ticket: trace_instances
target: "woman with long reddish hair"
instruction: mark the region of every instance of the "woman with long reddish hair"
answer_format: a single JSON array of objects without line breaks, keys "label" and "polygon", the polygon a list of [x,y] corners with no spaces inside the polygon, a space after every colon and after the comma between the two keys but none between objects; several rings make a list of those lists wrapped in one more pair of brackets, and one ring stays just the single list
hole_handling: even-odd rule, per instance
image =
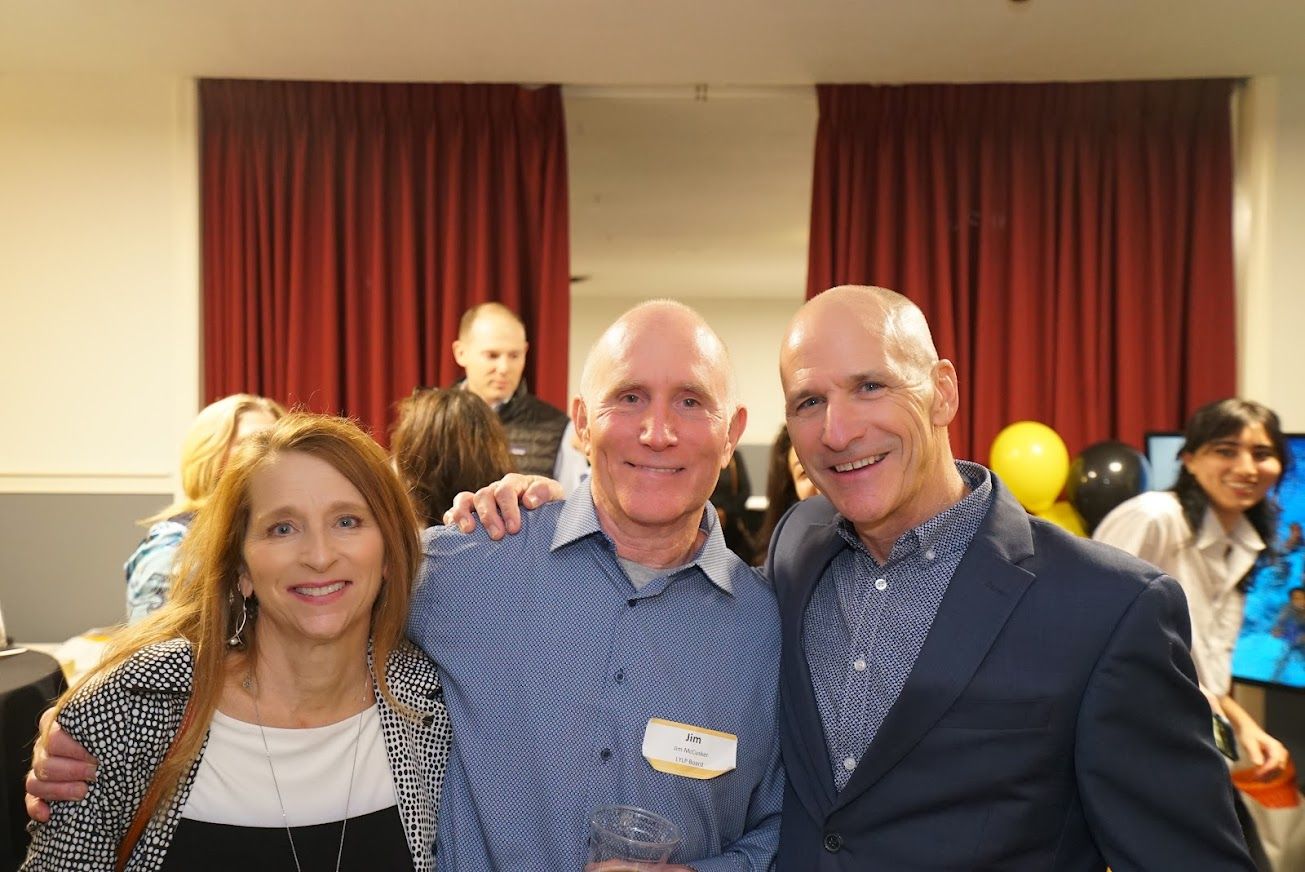
[{"label": "woman with long reddish hair", "polygon": [[232,456],[212,495],[198,510],[180,552],[176,584],[168,605],[119,634],[103,662],[57,703],[56,719],[100,764],[85,801],[52,803],[50,821],[37,825],[24,869],[432,869],[438,799],[451,738],[434,664],[403,638],[420,553],[413,510],[382,449],[350,421],[295,412],[249,438]]}]

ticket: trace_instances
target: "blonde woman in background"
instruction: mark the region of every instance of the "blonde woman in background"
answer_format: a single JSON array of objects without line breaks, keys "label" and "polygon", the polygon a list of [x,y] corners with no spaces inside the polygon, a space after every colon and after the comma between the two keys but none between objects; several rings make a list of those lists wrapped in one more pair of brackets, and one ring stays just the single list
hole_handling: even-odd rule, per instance
[{"label": "blonde woman in background", "polygon": [[130,624],[160,607],[168,598],[175,556],[195,512],[211,494],[233,448],[250,435],[268,427],[286,414],[286,410],[273,400],[249,394],[234,394],[216,401],[202,409],[189,429],[183,442],[181,458],[181,497],[159,512],[140,523],[149,527],[147,534],[125,564],[127,617]]}]

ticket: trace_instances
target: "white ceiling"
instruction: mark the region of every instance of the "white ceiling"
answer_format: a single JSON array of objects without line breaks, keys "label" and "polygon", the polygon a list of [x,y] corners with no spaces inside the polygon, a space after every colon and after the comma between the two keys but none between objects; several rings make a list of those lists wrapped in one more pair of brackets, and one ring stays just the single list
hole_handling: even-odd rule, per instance
[{"label": "white ceiling", "polygon": [[[804,288],[812,142],[816,116],[812,82],[904,82],[1152,78],[1305,73],[1305,2],[1298,0],[658,0],[184,0],[0,0],[0,75],[120,74],[356,80],[554,82],[565,84],[571,188],[572,272],[589,278],[574,285],[575,296],[780,297],[800,299]],[[693,99],[696,83],[708,83],[706,102]]]},{"label": "white ceiling", "polygon": [[559,82],[573,84],[794,84],[849,81],[893,82],[1219,76],[1305,71],[1305,3],[1295,0],[733,0],[247,0],[0,0],[0,71],[139,71],[204,76],[435,81]]}]

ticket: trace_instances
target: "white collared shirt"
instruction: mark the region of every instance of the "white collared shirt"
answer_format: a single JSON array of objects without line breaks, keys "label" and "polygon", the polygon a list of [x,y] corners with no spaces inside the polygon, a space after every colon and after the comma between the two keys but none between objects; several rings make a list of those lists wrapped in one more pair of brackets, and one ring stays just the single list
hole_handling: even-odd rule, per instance
[{"label": "white collared shirt", "polygon": [[1111,544],[1152,563],[1178,581],[1186,594],[1191,622],[1193,658],[1201,687],[1221,697],[1231,693],[1231,659],[1244,616],[1245,596],[1236,586],[1251,568],[1266,545],[1244,515],[1227,533],[1213,511],[1207,508],[1200,528],[1193,537],[1176,495],[1170,491],[1146,492],[1118,506],[1103,519],[1092,535],[1094,539]]}]

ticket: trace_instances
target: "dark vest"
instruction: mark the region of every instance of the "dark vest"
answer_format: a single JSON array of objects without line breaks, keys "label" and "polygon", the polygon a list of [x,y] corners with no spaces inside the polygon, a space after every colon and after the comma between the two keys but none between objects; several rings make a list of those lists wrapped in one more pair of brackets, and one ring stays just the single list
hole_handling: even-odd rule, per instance
[{"label": "dark vest", "polygon": [[498,408],[498,414],[506,429],[513,462],[519,472],[552,477],[560,444],[569,420],[567,415],[555,407],[528,393],[524,379],[511,398]]}]

